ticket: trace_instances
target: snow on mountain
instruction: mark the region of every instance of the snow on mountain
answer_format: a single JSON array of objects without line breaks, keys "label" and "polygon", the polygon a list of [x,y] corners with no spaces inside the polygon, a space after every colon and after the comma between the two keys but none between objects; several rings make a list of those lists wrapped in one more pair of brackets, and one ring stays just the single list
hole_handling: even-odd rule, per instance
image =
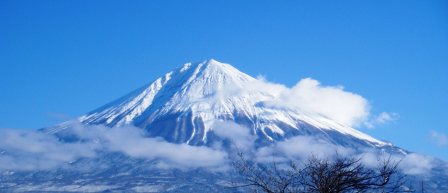
[{"label": "snow on mountain", "polygon": [[[351,143],[357,143],[368,146],[381,147],[388,144],[352,128],[338,123],[322,116],[304,112],[299,109],[275,108],[264,104],[268,101],[275,101],[277,93],[263,87],[261,81],[242,72],[230,65],[212,59],[197,63],[188,63],[179,68],[167,73],[150,84],[138,89],[123,97],[111,103],[80,117],[79,121],[85,124],[103,124],[111,127],[131,124],[146,130],[150,136],[162,137],[171,142],[192,144],[193,145],[209,144],[214,135],[212,131],[216,121],[231,121],[244,126],[250,128],[253,134],[259,137],[258,141],[265,143],[277,140],[284,140],[291,136],[304,135],[318,135],[336,143],[346,144]],[[64,128],[63,124],[46,130],[47,132],[56,133]]]}]

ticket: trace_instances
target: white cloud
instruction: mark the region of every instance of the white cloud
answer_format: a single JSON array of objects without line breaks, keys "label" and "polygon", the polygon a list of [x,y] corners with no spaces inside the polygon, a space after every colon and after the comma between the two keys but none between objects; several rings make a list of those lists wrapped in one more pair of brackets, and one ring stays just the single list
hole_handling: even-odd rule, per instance
[{"label": "white cloud", "polygon": [[400,116],[396,113],[381,112],[381,113],[367,121],[363,122],[365,123],[363,124],[369,128],[374,128],[379,125],[381,125],[397,120],[399,117]]},{"label": "white cloud", "polygon": [[435,160],[431,157],[414,153],[410,153],[412,154],[405,155],[402,159],[399,166],[405,174],[412,175],[424,175],[429,173],[434,166],[433,160]]},{"label": "white cloud", "polygon": [[448,135],[445,135],[445,134],[434,131],[431,131],[430,134],[430,136],[438,145],[443,147],[444,146],[448,146]]},{"label": "white cloud", "polygon": [[427,156],[421,154],[413,153],[402,155],[397,154],[393,155],[383,152],[376,152],[366,151],[358,155],[366,166],[375,167],[379,165],[383,161],[390,158],[392,162],[397,163],[399,168],[404,174],[411,175],[429,175],[431,170],[434,166],[434,158]]},{"label": "white cloud", "polygon": [[225,165],[227,154],[222,151],[203,146],[192,146],[185,144],[176,144],[167,142],[159,138],[154,138],[144,137],[141,129],[129,126],[123,127],[109,128],[102,126],[86,126],[74,125],[73,128],[66,130],[67,134],[76,136],[82,140],[79,142],[61,142],[55,136],[35,131],[7,130],[2,130],[0,144],[0,170],[43,170],[58,167],[82,157],[95,157],[97,151],[119,152],[135,158],[140,158],[160,161],[163,167],[187,168],[219,168]]},{"label": "white cloud", "polygon": [[257,160],[262,162],[267,161],[267,162],[272,161],[273,158],[277,160],[298,159],[308,158],[310,156],[315,156],[323,158],[335,156],[336,154],[343,155],[347,155],[352,154],[353,150],[327,142],[327,141],[315,137],[307,136],[297,136],[286,140],[275,143],[270,146],[264,147],[257,149],[256,155]]},{"label": "white cloud", "polygon": [[270,162],[274,161],[279,162],[291,160],[301,160],[306,159],[311,156],[316,156],[320,158],[333,158],[337,155],[345,157],[349,157],[360,158],[363,164],[369,167],[377,167],[381,162],[390,157],[391,161],[398,163],[399,169],[404,173],[408,175],[429,175],[434,166],[434,158],[420,154],[415,153],[405,154],[389,154],[382,151],[378,151],[374,149],[356,149],[348,148],[333,144],[319,138],[308,136],[297,136],[285,141],[275,143],[270,146],[260,148],[256,150],[255,159],[260,162]]},{"label": "white cloud", "polygon": [[245,150],[245,151],[250,149],[253,147],[255,139],[255,135],[252,135],[249,128],[243,126],[235,123],[234,122],[224,121],[217,121],[215,122],[214,122],[212,127],[215,134],[223,138],[228,139],[239,149]]},{"label": "white cloud", "polygon": [[245,96],[249,96],[253,92],[260,92],[266,95],[260,102],[265,105],[274,108],[284,108],[298,110],[306,113],[310,115],[318,115],[323,116],[348,126],[352,127],[367,126],[372,128],[376,125],[392,121],[398,118],[398,114],[384,112],[374,117],[370,117],[370,105],[367,99],[358,94],[347,91],[341,86],[325,86],[315,79],[307,78],[300,80],[295,86],[291,87],[267,81],[264,77],[259,76],[257,80],[246,82],[242,85],[230,85],[219,89],[217,94],[207,100],[214,100],[218,99],[222,100],[230,98],[236,95]]},{"label": "white cloud", "polygon": [[345,91],[343,87],[339,86],[322,86],[319,81],[311,78],[306,78],[299,81],[296,85],[291,88],[270,83],[263,80],[258,80],[266,84],[258,87],[268,89],[281,93],[273,95],[278,96],[276,100],[272,101],[266,101],[267,105],[280,107],[283,108],[295,108],[310,114],[316,114],[324,116],[345,125],[352,126],[357,126],[366,121],[369,115],[370,109],[369,103],[366,99],[359,95],[351,92]]},{"label": "white cloud", "polygon": [[350,92],[344,91],[343,87],[322,86],[318,81],[310,78],[307,78],[302,80],[290,90],[290,94],[285,96],[284,100],[290,105],[294,105],[306,111],[307,111],[323,115],[340,123],[351,126],[355,126],[361,123],[368,117],[370,108],[368,101],[361,96]]},{"label": "white cloud", "polygon": [[[192,146],[185,144],[176,144],[167,142],[160,138],[153,138],[145,137],[142,130],[131,126],[110,128],[102,126],[83,126],[77,125],[67,130],[67,134],[83,139],[78,142],[61,142],[55,136],[46,134],[41,132],[21,130],[0,130],[0,170],[46,170],[59,167],[83,157],[91,158],[97,156],[97,151],[120,152],[131,157],[159,161],[158,167],[165,168],[178,168],[182,169],[203,168],[218,170],[227,169],[229,161],[227,152],[219,148],[200,146]],[[323,139],[311,136],[297,136],[256,149],[253,145],[255,139],[248,128],[233,123],[221,122],[215,124],[214,128],[217,135],[231,140],[256,161],[263,162],[281,162],[289,160],[303,160],[312,155],[324,158],[330,158],[338,154],[344,156],[362,156],[363,163],[369,166],[376,166],[379,157],[386,156],[378,152],[365,151],[361,154],[355,153],[364,150],[356,150],[333,144]],[[392,155],[393,160],[400,161],[400,169],[405,173],[411,175],[423,175],[428,174],[434,166],[433,157],[412,153],[405,155]]]},{"label": "white cloud", "polygon": [[378,165],[382,159],[387,158],[388,155],[384,154],[380,154],[376,152],[366,150],[365,152],[361,153],[357,156],[361,160],[363,164],[369,167],[374,167],[378,166]]},{"label": "white cloud", "polygon": [[104,149],[111,151],[121,152],[133,157],[151,159],[159,159],[165,162],[166,166],[182,168],[211,167],[215,167],[220,166],[225,161],[226,153],[203,146],[192,146],[185,144],[176,144],[167,142],[160,138],[154,138],[144,137],[141,129],[130,126],[110,128],[106,128],[101,126],[94,126],[89,128],[83,127],[78,127],[77,134],[81,137],[88,137],[89,140],[97,139],[101,140]]},{"label": "white cloud", "polygon": [[15,170],[24,170],[47,169],[59,166],[64,163],[67,163],[81,157],[91,157],[95,156],[95,149],[99,147],[93,143],[60,143],[56,137],[39,132],[23,130],[1,130],[0,133],[1,138],[0,143],[0,169]]},{"label": "white cloud", "polygon": [[375,121],[378,123],[383,124],[398,119],[398,114],[396,113],[391,113],[384,112],[380,113],[376,118]]}]

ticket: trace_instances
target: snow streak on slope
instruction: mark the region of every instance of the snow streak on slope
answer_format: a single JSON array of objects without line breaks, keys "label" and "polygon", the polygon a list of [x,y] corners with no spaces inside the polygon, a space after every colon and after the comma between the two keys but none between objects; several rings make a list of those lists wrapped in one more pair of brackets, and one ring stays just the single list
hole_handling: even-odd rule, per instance
[{"label": "snow streak on slope", "polygon": [[[86,124],[104,124],[111,127],[131,124],[147,130],[150,135],[162,137],[171,142],[195,144],[197,145],[209,143],[215,136],[212,131],[216,121],[232,121],[250,128],[253,133],[266,141],[283,140],[289,137],[299,135],[313,135],[318,134],[338,143],[348,143],[349,139],[355,139],[370,146],[383,146],[387,144],[352,128],[340,124],[322,116],[303,112],[299,109],[276,108],[263,104],[267,102],[276,100],[278,93],[268,89],[263,89],[263,82],[239,71],[230,65],[213,60],[208,60],[200,63],[188,63],[179,68],[172,71],[159,78],[152,83],[90,113],[79,118],[80,121]],[[63,126],[47,130],[51,132],[58,132]]]}]

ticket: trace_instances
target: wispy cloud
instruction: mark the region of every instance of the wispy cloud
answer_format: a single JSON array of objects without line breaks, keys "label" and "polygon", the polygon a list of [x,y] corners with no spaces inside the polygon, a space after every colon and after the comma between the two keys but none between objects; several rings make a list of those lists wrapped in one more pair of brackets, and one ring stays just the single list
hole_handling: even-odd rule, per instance
[{"label": "wispy cloud", "polygon": [[378,126],[379,125],[383,125],[396,120],[400,117],[399,116],[397,113],[395,113],[382,112],[376,116],[371,117],[371,118],[363,123],[363,124],[369,128],[374,128]]},{"label": "wispy cloud", "polygon": [[327,157],[331,157],[337,154],[343,155],[347,155],[351,154],[354,150],[347,148],[329,143],[328,141],[314,137],[308,136],[298,136],[288,139],[288,140],[275,143],[270,146],[264,147],[257,149],[256,155],[258,160],[271,161],[272,157],[275,156],[279,157],[284,156],[284,159],[299,159],[306,158],[310,156]]},{"label": "wispy cloud", "polygon": [[448,135],[441,133],[440,133],[436,131],[431,131],[430,134],[430,136],[436,144],[443,147],[448,146]]},{"label": "wispy cloud", "polygon": [[412,154],[408,154],[403,157],[398,157],[398,159],[401,159],[400,166],[400,167],[405,174],[412,175],[424,175],[429,173],[434,166],[434,160],[432,157],[414,153],[410,153]]},{"label": "wispy cloud", "polygon": [[215,121],[213,124],[213,133],[214,133],[221,138],[230,140],[231,144],[235,145],[237,149],[245,150],[246,151],[252,149],[255,141],[255,135],[252,134],[249,128],[243,126],[229,121]]},{"label": "wispy cloud", "polygon": [[397,113],[391,113],[383,112],[381,113],[376,117],[375,121],[378,123],[382,124],[392,121],[396,120],[399,117]]},{"label": "wispy cloud", "polygon": [[385,159],[391,159],[392,162],[399,163],[399,168],[404,174],[411,175],[426,175],[430,174],[431,170],[435,165],[433,157],[415,153],[401,154],[390,154],[380,151],[375,152],[370,150],[366,150],[362,153],[354,156],[361,158],[361,161],[367,166],[373,167],[377,166]]}]

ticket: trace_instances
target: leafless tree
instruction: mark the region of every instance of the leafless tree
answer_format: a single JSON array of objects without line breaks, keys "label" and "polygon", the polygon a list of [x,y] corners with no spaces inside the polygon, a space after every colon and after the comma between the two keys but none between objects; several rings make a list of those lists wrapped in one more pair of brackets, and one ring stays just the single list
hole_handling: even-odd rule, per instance
[{"label": "leafless tree", "polygon": [[411,192],[409,189],[404,189],[405,176],[401,175],[398,169],[399,162],[392,161],[390,157],[382,160],[376,168],[366,166],[362,163],[361,158],[350,158],[337,155],[334,159],[326,158],[319,158],[313,155],[306,161],[300,167],[292,161],[287,164],[279,164],[275,162],[261,164],[256,162],[247,160],[242,153],[239,153],[234,160],[233,165],[236,172],[239,176],[238,181],[233,187],[245,187],[251,189],[255,192],[278,193],[376,193]]},{"label": "leafless tree", "polygon": [[305,192],[316,193],[321,193],[370,192],[402,192],[402,188],[404,184],[404,176],[399,175],[398,166],[399,162],[393,162],[390,157],[382,160],[376,168],[367,167],[361,162],[361,158],[350,158],[338,156],[333,160],[327,159],[320,159],[314,156],[312,156],[305,165],[303,172],[301,173],[299,181],[305,188]]}]

